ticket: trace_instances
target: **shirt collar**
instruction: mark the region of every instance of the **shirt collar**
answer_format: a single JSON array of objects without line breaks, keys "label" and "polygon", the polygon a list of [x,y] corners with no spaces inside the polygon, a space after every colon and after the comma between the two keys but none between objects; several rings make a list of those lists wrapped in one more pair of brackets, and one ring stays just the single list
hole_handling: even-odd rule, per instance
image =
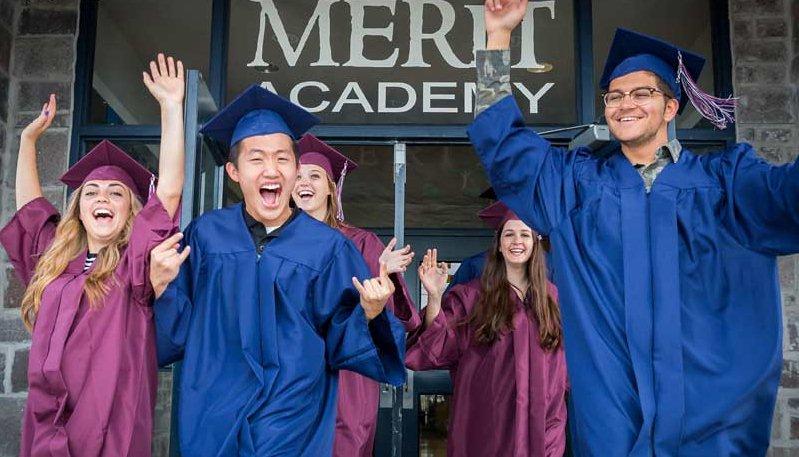
[{"label": "shirt collar", "polygon": [[682,151],[682,147],[680,141],[676,138],[671,140],[663,146],[658,150],[658,157],[663,157],[667,153],[675,164],[678,162]]},{"label": "shirt collar", "polygon": [[296,218],[300,211],[291,208],[291,216],[279,227],[267,234],[266,228],[261,222],[254,219],[246,209],[246,205],[242,202],[242,211],[245,223],[250,233],[261,241],[265,238],[274,238],[278,236],[282,230]]}]

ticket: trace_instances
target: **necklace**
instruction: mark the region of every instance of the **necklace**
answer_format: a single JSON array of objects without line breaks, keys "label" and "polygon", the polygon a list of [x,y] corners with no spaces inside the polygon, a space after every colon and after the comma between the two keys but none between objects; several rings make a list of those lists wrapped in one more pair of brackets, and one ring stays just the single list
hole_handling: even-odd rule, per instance
[{"label": "necklace", "polygon": [[522,300],[523,300],[526,295],[526,290],[529,290],[529,282],[524,290],[512,283],[513,282],[508,281],[512,288],[516,290]]}]

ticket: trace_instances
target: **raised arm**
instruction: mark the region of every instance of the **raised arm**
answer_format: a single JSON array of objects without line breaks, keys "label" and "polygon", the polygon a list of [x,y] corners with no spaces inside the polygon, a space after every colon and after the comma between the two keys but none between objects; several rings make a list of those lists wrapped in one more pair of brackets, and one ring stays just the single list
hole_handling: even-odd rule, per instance
[{"label": "raised arm", "polygon": [[[377,270],[379,273],[379,264],[385,264],[388,270],[389,276],[394,285],[395,290],[392,296],[386,304],[387,308],[400,320],[405,327],[406,331],[414,331],[421,323],[416,306],[411,298],[405,281],[402,275],[406,270],[415,255],[411,250],[410,244],[395,250],[397,240],[393,237],[388,244],[382,251],[378,260]],[[368,259],[367,263],[374,272],[375,269]],[[375,235],[376,242],[381,246],[383,245]]]},{"label": "raised arm", "polygon": [[[478,75],[483,77],[478,77],[475,112],[475,117],[496,102],[512,93],[509,74],[511,33],[522,20],[526,12],[527,0],[487,0],[485,4],[484,13],[487,38],[486,51],[478,51],[489,58],[477,63]],[[487,66],[486,62],[494,65]],[[508,71],[502,71],[507,67]]]},{"label": "raised arm", "polygon": [[462,351],[461,347],[468,336],[467,327],[461,324],[466,317],[461,285],[448,292],[442,304],[442,298],[448,273],[448,266],[442,262],[438,262],[436,249],[428,250],[419,269],[419,277],[428,295],[428,299],[424,317],[424,325],[409,337],[405,362],[407,367],[413,370],[447,369],[456,366]]},{"label": "raised arm", "polygon": [[553,146],[547,141],[525,126],[523,115],[511,94],[510,75],[510,33],[524,16],[527,2],[522,0],[487,0],[485,11],[485,20],[488,37],[488,50],[476,50],[477,86],[475,121],[468,127],[468,135],[493,187],[501,201],[509,207],[527,224],[543,235],[548,235],[575,204],[573,184],[576,164],[591,157],[586,150],[567,151]]},{"label": "raised arm", "polygon": [[446,263],[437,261],[437,249],[428,249],[418,269],[418,274],[424,288],[428,296],[424,318],[425,327],[429,327],[441,311],[442,297],[447,284],[446,283],[448,275],[448,266]]},{"label": "raised arm", "polygon": [[18,210],[33,200],[43,196],[36,161],[36,143],[39,137],[47,130],[55,116],[57,108],[55,95],[51,94],[48,102],[44,104],[40,115],[24,128],[21,134],[17,165],[15,187],[16,209]]},{"label": "raised arm", "polygon": [[777,166],[768,163],[758,156],[749,144],[739,144],[708,159],[714,164],[713,168],[725,190],[726,196],[726,224],[740,242],[751,249],[773,255],[787,255],[799,252],[799,206],[796,201],[799,196],[799,159],[795,159],[792,163]]},{"label": "raised arm", "polygon": [[157,195],[170,216],[174,216],[180,202],[184,180],[184,140],[183,107],[185,88],[183,63],[175,60],[171,57],[166,57],[160,52],[157,57],[157,62],[150,61],[150,73],[144,72],[143,77],[144,84],[160,105],[161,119],[161,138],[159,158],[158,184],[156,190]]}]

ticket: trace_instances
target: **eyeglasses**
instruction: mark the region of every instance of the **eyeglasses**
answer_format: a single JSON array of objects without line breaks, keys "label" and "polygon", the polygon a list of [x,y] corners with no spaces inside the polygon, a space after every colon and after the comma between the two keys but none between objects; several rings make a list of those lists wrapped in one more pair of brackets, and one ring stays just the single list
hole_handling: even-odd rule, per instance
[{"label": "eyeglasses", "polygon": [[620,106],[623,100],[626,96],[630,96],[631,102],[637,106],[644,106],[651,102],[655,93],[670,97],[662,91],[655,88],[647,87],[640,87],[627,92],[615,91],[606,92],[603,96],[603,99],[605,106],[613,108]]}]

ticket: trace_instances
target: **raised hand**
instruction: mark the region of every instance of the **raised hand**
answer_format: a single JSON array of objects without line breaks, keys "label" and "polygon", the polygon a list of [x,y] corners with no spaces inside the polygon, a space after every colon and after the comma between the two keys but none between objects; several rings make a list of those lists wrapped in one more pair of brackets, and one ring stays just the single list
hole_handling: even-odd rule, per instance
[{"label": "raised hand", "polygon": [[395,288],[392,282],[388,276],[388,272],[386,264],[380,262],[380,273],[378,277],[365,280],[362,284],[355,276],[352,279],[353,284],[360,294],[360,302],[367,320],[370,321],[379,315],[383,310],[389,297],[394,293]]},{"label": "raised hand", "polygon": [[386,265],[388,274],[400,273],[406,271],[407,267],[411,262],[414,256],[414,255],[409,244],[399,250],[393,250],[397,242],[396,238],[392,238],[379,257],[379,262]]},{"label": "raised hand", "polygon": [[446,262],[437,262],[437,249],[428,249],[418,269],[419,278],[429,297],[438,298],[442,296],[447,284],[449,266]]},{"label": "raised hand", "polygon": [[182,189],[185,178],[184,173],[185,162],[184,151],[183,101],[185,94],[184,71],[182,62],[171,57],[165,57],[163,53],[159,53],[155,61],[149,63],[150,73],[142,72],[143,83],[160,105],[161,133],[158,173],[157,195],[170,217],[174,216],[178,208],[182,193]]},{"label": "raised hand", "polygon": [[510,33],[515,29],[525,16],[528,0],[486,0],[484,10],[486,31],[488,36],[488,49],[495,49],[508,48],[510,43]]},{"label": "raised hand", "polygon": [[151,73],[143,72],[143,81],[148,90],[159,103],[162,106],[170,104],[182,104],[185,91],[184,74],[183,63],[179,60],[175,61],[172,56],[166,57],[161,52],[157,56],[157,62],[151,61],[149,65]]},{"label": "raised hand", "polygon": [[57,109],[56,98],[54,94],[50,94],[48,102],[43,105],[40,115],[24,128],[21,134],[21,139],[29,141],[36,142],[40,135],[45,132],[52,122],[55,116]]},{"label": "raised hand", "polygon": [[183,238],[183,233],[177,233],[168,238],[151,250],[150,257],[150,272],[149,276],[156,298],[160,297],[166,288],[177,276],[183,262],[188,258],[190,251],[190,247],[186,246],[183,251],[179,251],[180,246],[179,241]]}]

